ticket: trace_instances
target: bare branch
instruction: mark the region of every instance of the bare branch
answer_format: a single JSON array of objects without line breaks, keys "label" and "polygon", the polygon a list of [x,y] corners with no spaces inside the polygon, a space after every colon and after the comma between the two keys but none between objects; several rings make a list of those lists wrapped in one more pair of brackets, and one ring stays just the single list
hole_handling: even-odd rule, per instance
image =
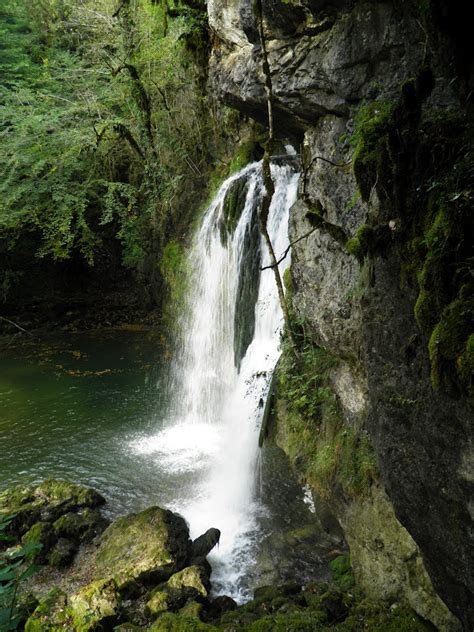
[{"label": "bare branch", "polygon": [[300,241],[306,238],[316,231],[319,228],[316,226],[306,233],[293,241],[288,246],[279,260],[272,264],[264,267],[260,267],[260,271],[265,271],[263,270],[271,269],[280,264],[286,257],[293,246]]},{"label": "bare branch", "polygon": [[0,316],[0,320],[4,321],[10,324],[15,327],[19,330],[33,337],[34,337],[33,334],[19,325],[6,317]]}]

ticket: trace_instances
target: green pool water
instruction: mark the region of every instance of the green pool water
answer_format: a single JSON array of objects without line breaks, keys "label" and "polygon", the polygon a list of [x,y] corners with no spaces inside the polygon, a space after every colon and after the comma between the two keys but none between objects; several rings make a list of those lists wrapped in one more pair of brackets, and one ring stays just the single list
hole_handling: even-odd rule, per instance
[{"label": "green pool water", "polygon": [[19,346],[2,349],[0,357],[0,486],[4,488],[16,483],[37,482],[50,477],[64,478],[93,486],[105,495],[108,501],[107,510],[112,516],[139,509],[156,502],[167,502],[174,492],[176,482],[172,474],[161,471],[155,459],[146,455],[137,456],[130,448],[131,441],[161,426],[166,405],[163,371],[166,356],[155,335],[150,332],[116,331],[70,335],[30,342]]}]

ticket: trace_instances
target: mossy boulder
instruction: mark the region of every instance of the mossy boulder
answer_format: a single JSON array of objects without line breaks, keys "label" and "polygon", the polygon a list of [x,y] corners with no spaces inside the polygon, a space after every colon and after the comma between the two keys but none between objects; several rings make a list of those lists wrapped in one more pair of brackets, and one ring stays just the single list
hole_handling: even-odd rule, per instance
[{"label": "mossy boulder", "polygon": [[57,588],[54,588],[40,603],[26,622],[25,627],[25,632],[57,632],[63,630],[74,630],[71,609],[68,607],[66,594]]},{"label": "mossy boulder", "polygon": [[90,540],[103,530],[107,524],[105,520],[102,516],[99,511],[93,509],[87,508],[79,513],[69,512],[63,515],[54,522],[53,526],[57,537],[64,537],[74,541],[81,542]]},{"label": "mossy boulder", "polygon": [[113,579],[103,579],[92,582],[77,593],[71,596],[69,600],[73,618],[74,628],[78,632],[86,632],[90,630],[102,629],[113,623],[117,616],[120,608],[121,602],[116,583]]},{"label": "mossy boulder", "polygon": [[172,609],[174,601],[172,595],[169,591],[165,590],[158,589],[153,591],[150,598],[146,604],[147,610],[151,616],[155,616],[161,613]]},{"label": "mossy boulder", "polygon": [[55,541],[55,533],[50,523],[44,522],[37,522],[22,536],[22,543],[25,544],[32,543],[41,545],[41,548],[31,554],[31,561],[38,563],[44,563],[46,560],[49,552]]},{"label": "mossy boulder", "polygon": [[30,486],[20,485],[7,489],[0,493],[0,514],[16,516],[9,526],[9,534],[19,539],[37,522],[53,522],[66,513],[88,507],[93,508],[101,505],[106,501],[100,494],[91,488],[60,480],[47,480],[38,486]]},{"label": "mossy boulder", "polygon": [[207,597],[210,589],[209,579],[201,566],[193,565],[194,566],[187,567],[171,576],[167,583],[170,588],[177,589],[181,589],[190,588],[195,590],[199,594],[204,597]]},{"label": "mossy boulder", "polygon": [[184,519],[170,511],[155,506],[137,514],[132,514],[119,519],[110,525],[100,538],[96,559],[97,573],[103,577],[114,577],[120,589],[134,581],[165,581],[172,575],[185,567],[190,557],[191,547],[188,528]]}]

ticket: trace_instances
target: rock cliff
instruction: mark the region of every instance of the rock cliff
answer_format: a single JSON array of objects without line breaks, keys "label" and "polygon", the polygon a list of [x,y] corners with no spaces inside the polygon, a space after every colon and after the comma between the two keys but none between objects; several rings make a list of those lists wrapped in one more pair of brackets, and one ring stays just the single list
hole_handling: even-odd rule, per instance
[{"label": "rock cliff", "polygon": [[[334,480],[323,502],[345,531],[358,581],[370,595],[389,600],[404,600],[442,630],[470,629],[474,626],[472,562],[472,495],[473,471],[472,434],[472,331],[472,259],[472,128],[472,60],[465,14],[443,2],[372,2],[353,0],[265,0],[263,10],[274,99],[276,135],[300,147],[302,170],[299,199],[291,212],[290,237],[292,241],[315,229],[292,248],[291,289],[293,310],[307,337],[336,359],[328,378],[342,420],[336,429],[326,422],[318,429],[321,437],[343,432],[371,438],[379,473],[366,494],[350,495]],[[266,106],[260,47],[251,0],[209,0],[208,9],[213,44],[209,77],[211,91],[224,103],[265,124]],[[285,405],[282,397],[277,407],[277,441],[288,451]],[[330,226],[340,227],[345,238],[335,239]],[[294,464],[308,478],[297,457]],[[313,486],[317,501],[320,490]]]}]

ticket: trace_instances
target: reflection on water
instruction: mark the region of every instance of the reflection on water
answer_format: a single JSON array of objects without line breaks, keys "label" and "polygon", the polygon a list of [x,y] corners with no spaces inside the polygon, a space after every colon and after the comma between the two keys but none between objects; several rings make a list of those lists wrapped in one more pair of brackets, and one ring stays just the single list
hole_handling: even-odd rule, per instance
[{"label": "reflection on water", "polygon": [[143,454],[140,458],[128,448],[130,443],[160,426],[165,405],[160,368],[161,353],[157,340],[149,334],[126,331],[112,331],[66,336],[13,349],[2,349],[0,359],[0,484],[2,488],[21,482],[37,482],[49,477],[62,477],[95,487],[107,497],[109,515],[114,516],[155,503],[165,503],[171,499],[176,482],[171,471],[164,475],[152,454]]}]

